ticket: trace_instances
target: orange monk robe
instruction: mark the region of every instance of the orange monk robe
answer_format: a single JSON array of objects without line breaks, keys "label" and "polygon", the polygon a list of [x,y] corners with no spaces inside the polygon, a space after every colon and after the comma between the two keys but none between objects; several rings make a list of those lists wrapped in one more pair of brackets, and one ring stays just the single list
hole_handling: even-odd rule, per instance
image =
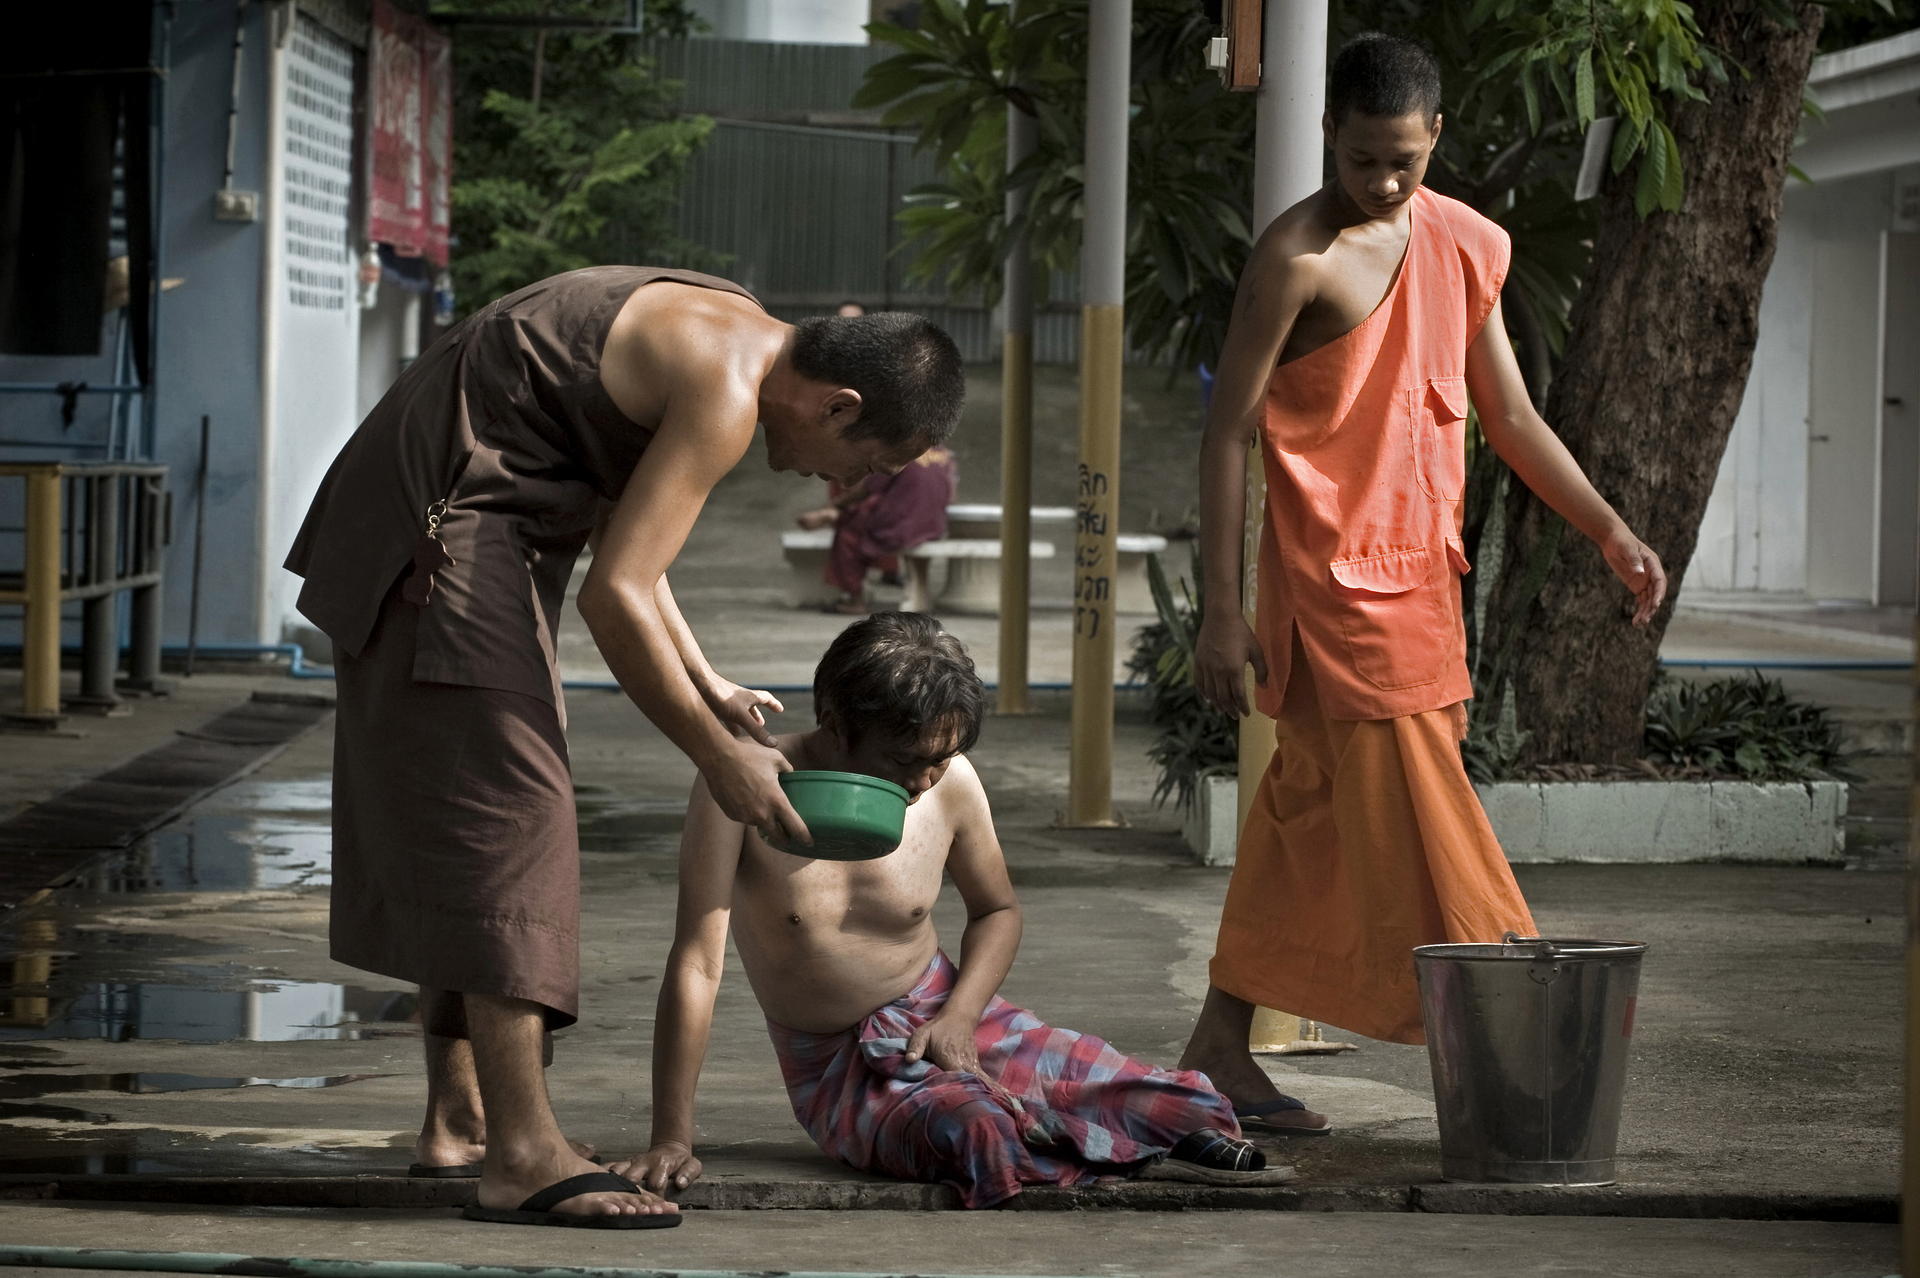
[{"label": "orange monk robe", "polygon": [[1496,302],[1510,260],[1506,233],[1464,205],[1422,188],[1413,196],[1406,257],[1381,303],[1355,330],[1275,370],[1267,391],[1262,436],[1268,496],[1262,536],[1256,628],[1271,669],[1257,701],[1276,720],[1277,748],[1244,828],[1211,970],[1212,984],[1237,997],[1394,1042],[1423,1042],[1410,948],[1425,943],[1498,940],[1505,931],[1532,932],[1532,919],[1463,768],[1458,751],[1471,684],[1466,664],[1458,575],[1466,570],[1458,506],[1465,484],[1465,353]]}]

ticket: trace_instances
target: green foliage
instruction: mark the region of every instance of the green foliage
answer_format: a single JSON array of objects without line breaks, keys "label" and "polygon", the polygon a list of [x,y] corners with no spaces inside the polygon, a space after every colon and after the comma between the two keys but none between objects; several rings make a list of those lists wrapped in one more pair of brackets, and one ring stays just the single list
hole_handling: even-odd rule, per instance
[{"label": "green foliage", "polygon": [[[1147,753],[1159,771],[1152,799],[1161,806],[1171,797],[1183,812],[1191,808],[1205,777],[1232,774],[1237,770],[1238,738],[1234,719],[1204,703],[1193,686],[1192,671],[1194,645],[1202,612],[1199,587],[1180,580],[1177,600],[1157,555],[1148,558],[1148,574],[1159,619],[1136,632],[1127,665],[1130,682],[1144,682],[1150,699],[1150,719],[1157,733]],[[1194,551],[1193,581],[1200,582],[1197,545]]]},{"label": "green foliage", "polygon": [[[1035,295],[1045,298],[1049,277],[1072,269],[1078,259],[1082,219],[1088,0],[1022,0],[1015,13],[981,0],[925,0],[915,29],[877,22],[868,28],[874,40],[901,51],[871,68],[853,105],[885,108],[885,123],[917,133],[919,147],[938,157],[942,179],[912,192],[900,217],[913,258],[909,278],[997,301],[1010,237],[1024,230],[1036,268]],[[1245,213],[1252,164],[1252,97],[1225,93],[1197,55],[1211,29],[1195,6],[1182,0],[1136,0],[1134,10],[1133,119],[1129,140],[1126,308],[1129,340],[1134,347],[1185,366],[1215,356],[1251,236]],[[1010,106],[1033,117],[1036,152],[1011,175],[1006,172],[1006,111]],[[1005,224],[1005,196],[1010,186],[1028,192],[1028,213],[1017,229]]]},{"label": "green foliage", "polygon": [[1781,683],[1755,672],[1702,684],[1662,677],[1649,696],[1645,742],[1647,757],[1660,765],[1742,777],[1754,781],[1800,781],[1849,776],[1840,731],[1824,707],[1788,695]]},{"label": "green foliage", "polygon": [[[673,232],[678,177],[713,125],[710,119],[678,113],[676,85],[658,78],[636,51],[634,37],[564,31],[475,27],[462,29],[455,57],[455,133],[453,223],[459,246],[452,260],[457,296],[468,309],[554,273],[610,262],[711,265],[713,258]],[[458,12],[621,20],[627,14],[624,0],[451,0],[446,7]],[[694,18],[678,0],[648,0],[647,17],[662,34],[685,34]]]},{"label": "green foliage", "polygon": [[1467,736],[1460,745],[1463,764],[1470,780],[1477,785],[1508,779],[1516,773],[1531,734],[1518,729],[1509,716],[1472,716]]}]

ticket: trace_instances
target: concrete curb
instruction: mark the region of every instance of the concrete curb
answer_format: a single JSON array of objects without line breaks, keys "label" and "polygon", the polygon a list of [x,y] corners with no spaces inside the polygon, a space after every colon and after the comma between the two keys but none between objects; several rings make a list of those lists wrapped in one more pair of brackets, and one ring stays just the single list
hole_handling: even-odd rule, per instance
[{"label": "concrete curb", "polygon": [[1672,863],[1715,861],[1764,862],[1793,864],[1838,862],[1843,856],[1847,790],[1845,782],[1761,783],[1734,781],[1604,781],[1502,782],[1477,787],[1484,808],[1509,861],[1517,864],[1554,861]]},{"label": "concrete curb", "polygon": [[[1004,1209],[1026,1211],[1145,1211],[1420,1212],[1437,1214],[1896,1223],[1898,1195],[1705,1190],[1682,1186],[1545,1187],[1433,1183],[1405,1185],[1315,1185],[1269,1189],[1233,1189],[1151,1182],[1124,1182],[1080,1188],[1034,1188],[1005,1205]],[[473,1183],[386,1176],[256,1178],[125,1175],[44,1176],[0,1174],[0,1201],[48,1200],[164,1203],[199,1206],[422,1209],[460,1206],[472,1199]],[[957,1211],[955,1191],[944,1186],[885,1181],[763,1181],[741,1179],[700,1182],[680,1198],[689,1210]]]}]

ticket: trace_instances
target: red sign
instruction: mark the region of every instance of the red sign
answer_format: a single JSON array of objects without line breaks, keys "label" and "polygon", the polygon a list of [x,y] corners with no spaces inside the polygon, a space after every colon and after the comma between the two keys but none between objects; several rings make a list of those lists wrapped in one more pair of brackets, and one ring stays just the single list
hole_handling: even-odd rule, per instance
[{"label": "red sign", "polygon": [[452,121],[450,41],[423,18],[395,10],[387,0],[374,0],[371,59],[372,159],[368,224],[369,237],[389,244],[401,256],[423,256],[441,266],[448,261]]}]

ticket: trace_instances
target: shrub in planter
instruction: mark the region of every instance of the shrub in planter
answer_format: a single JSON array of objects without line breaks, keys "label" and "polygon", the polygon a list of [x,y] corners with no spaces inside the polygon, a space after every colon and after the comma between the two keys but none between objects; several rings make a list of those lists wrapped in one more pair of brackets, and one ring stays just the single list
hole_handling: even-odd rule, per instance
[{"label": "shrub in planter", "polygon": [[1754,672],[1700,684],[1663,675],[1650,691],[1645,736],[1645,756],[1658,766],[1765,783],[1852,778],[1838,727],[1823,706],[1792,697],[1779,681]]},{"label": "shrub in planter", "polygon": [[[1157,555],[1148,557],[1147,570],[1158,619],[1136,632],[1127,664],[1130,683],[1142,683],[1150,699],[1149,715],[1156,732],[1148,753],[1158,772],[1153,798],[1158,806],[1172,798],[1183,813],[1191,810],[1205,777],[1233,774],[1237,771],[1238,739],[1234,719],[1204,703],[1194,687],[1192,677],[1193,652],[1202,613],[1200,588],[1180,579],[1177,598]],[[1197,545],[1193,552],[1192,580],[1201,581]]]},{"label": "shrub in planter", "polygon": [[[1825,707],[1789,695],[1780,681],[1752,672],[1703,683],[1660,675],[1648,698],[1643,759],[1635,766],[1606,769],[1584,764],[1547,765],[1523,771],[1517,765],[1527,739],[1506,714],[1474,714],[1461,754],[1469,776],[1477,785],[1513,779],[1573,780],[1623,776],[1650,779],[1726,779],[1773,783],[1852,778],[1839,730]],[[1183,579],[1170,583],[1157,555],[1148,557],[1148,574],[1159,619],[1136,632],[1127,665],[1131,682],[1143,684],[1150,697],[1150,718],[1157,732],[1147,754],[1159,770],[1153,800],[1162,805],[1172,798],[1183,813],[1190,812],[1204,778],[1237,772],[1238,740],[1234,720],[1202,702],[1192,684],[1193,651],[1202,612],[1200,590]],[[1192,580],[1201,581],[1197,545],[1192,558]]]}]

